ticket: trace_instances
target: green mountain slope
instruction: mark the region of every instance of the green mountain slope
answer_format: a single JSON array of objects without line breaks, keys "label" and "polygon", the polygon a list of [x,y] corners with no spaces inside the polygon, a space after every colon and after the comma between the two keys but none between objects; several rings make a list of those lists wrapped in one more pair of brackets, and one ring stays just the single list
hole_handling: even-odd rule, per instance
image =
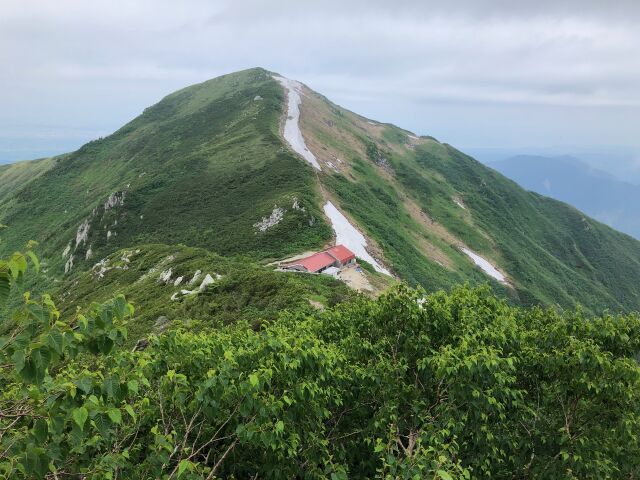
[{"label": "green mountain slope", "polygon": [[402,278],[429,288],[470,280],[476,282],[491,279],[475,267],[461,249],[466,247],[482,255],[506,275],[510,286],[494,284],[494,288],[517,301],[526,304],[544,303],[571,306],[578,303],[596,311],[608,308],[615,310],[639,309],[640,297],[637,287],[640,276],[640,243],[588,217],[570,206],[524,190],[513,182],[457,150],[430,137],[419,137],[391,125],[374,122],[340,108],[314,92],[306,90],[307,111],[303,108],[303,130],[323,167],[322,182],[339,203],[376,242],[386,258]]},{"label": "green mountain slope", "polygon": [[273,320],[284,310],[312,310],[332,306],[357,295],[343,283],[325,275],[316,276],[277,272],[247,260],[222,257],[199,248],[155,244],[137,246],[116,252],[98,263],[90,270],[69,276],[59,289],[60,294],[56,300],[63,313],[72,315],[75,310],[95,302],[102,302],[124,293],[136,309],[136,321],[129,325],[131,343],[150,332],[157,332],[168,327],[171,322],[178,319],[198,331],[202,320],[206,320],[206,326],[230,324],[242,318],[252,318],[255,325],[266,320]]},{"label": "green mountain slope", "polygon": [[[332,243],[331,222],[322,209],[330,201],[366,237],[368,253],[398,277],[431,290],[467,281],[475,284],[489,281],[495,290],[515,302],[572,305],[579,303],[592,310],[640,310],[640,243],[597,222],[566,205],[529,192],[448,145],[349,112],[302,85],[293,87],[301,99],[299,124],[304,144],[317,160],[319,171],[294,152],[283,136],[283,124],[291,106],[290,91],[264,69],[252,69],[206,81],[171,94],[109,137],[87,144],[78,151],[59,158],[33,180],[8,183],[0,176],[0,222],[10,225],[3,236],[6,250],[32,239],[38,240],[52,277],[69,278],[94,266],[99,260],[123,248],[153,243],[204,248],[222,255],[243,255],[259,261],[277,259]],[[480,255],[484,263],[506,278],[499,283],[474,264],[470,255]]]},{"label": "green mountain slope", "polygon": [[45,158],[43,159],[28,161],[23,161],[11,164],[4,165],[0,165],[0,204],[3,208],[7,208],[7,202],[13,197],[14,193],[54,166],[57,160],[53,158]]},{"label": "green mountain slope", "polygon": [[[4,238],[11,246],[32,239],[38,240],[58,271],[73,255],[76,268],[88,257],[98,259],[119,248],[139,243],[181,243],[211,249],[221,254],[248,254],[256,258],[271,257],[319,246],[330,237],[330,230],[322,220],[314,178],[294,154],[283,148],[278,132],[283,96],[281,89],[264,70],[250,70],[193,86],[170,95],[109,137],[89,143],[60,161],[51,169],[16,192],[14,206],[4,211],[4,221],[11,226]],[[256,235],[255,223],[271,214],[275,204],[292,205],[296,199],[305,210],[292,210],[282,223],[261,235]],[[63,260],[62,253],[68,244],[71,248]]]}]

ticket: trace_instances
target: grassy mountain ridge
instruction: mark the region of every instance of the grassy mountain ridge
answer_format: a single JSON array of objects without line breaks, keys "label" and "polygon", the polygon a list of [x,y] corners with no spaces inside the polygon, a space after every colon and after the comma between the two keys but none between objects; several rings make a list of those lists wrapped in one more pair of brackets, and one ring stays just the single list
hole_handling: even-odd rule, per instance
[{"label": "grassy mountain ridge", "polygon": [[[471,264],[459,248],[466,246],[488,258],[508,275],[512,288],[494,284],[494,288],[518,302],[528,304],[542,303],[570,306],[580,303],[593,310],[612,309],[637,309],[640,301],[636,285],[640,277],[640,243],[590,218],[566,204],[523,190],[513,182],[452,147],[429,137],[418,137],[397,127],[368,120],[331,103],[309,90],[307,107],[315,111],[301,124],[313,146],[317,137],[330,149],[316,148],[328,167],[320,179],[341,204],[376,241],[402,278],[424,285],[446,286],[465,280],[480,282],[489,279]],[[344,160],[334,170],[335,157]]]},{"label": "grassy mountain ridge", "polygon": [[640,238],[640,187],[620,180],[605,172],[594,168],[578,159],[568,156],[548,157],[529,155],[519,155],[505,160],[493,162],[489,165],[525,188],[570,204],[602,222],[636,238]]},{"label": "grassy mountain ridge", "polygon": [[0,204],[6,209],[6,202],[10,200],[14,193],[54,166],[59,159],[53,158],[46,158],[29,161],[22,161],[10,164],[0,165]]},{"label": "grassy mountain ridge", "polygon": [[[278,126],[282,111],[282,91],[263,70],[250,70],[193,86],[170,95],[109,137],[89,143],[16,192],[16,205],[4,213],[4,221],[11,226],[5,237],[7,244],[14,245],[34,238],[43,245],[44,253],[59,272],[67,261],[61,254],[70,243],[75,265],[82,264],[89,248],[95,259],[134,243],[182,243],[211,249],[223,254],[249,254],[258,258],[273,257],[320,245],[330,238],[330,232],[320,213],[313,178],[293,154],[283,148],[278,135]],[[296,198],[306,211],[291,209],[284,222],[262,235],[255,234],[254,224],[270,214],[276,204],[290,206]],[[87,238],[76,245],[79,228],[86,219],[89,225]],[[117,203],[109,208],[103,207],[111,195],[118,197]]]},{"label": "grassy mountain ridge", "polygon": [[[58,160],[35,179],[10,185],[0,205],[1,221],[10,226],[4,235],[6,251],[32,239],[39,240],[51,274],[59,277],[88,269],[99,260],[119,250],[142,244],[184,245],[203,248],[221,255],[243,255],[260,262],[322,247],[332,240],[331,228],[321,209],[324,202],[331,201],[367,236],[370,251],[403,280],[433,290],[467,281],[473,284],[490,282],[495,291],[517,303],[571,306],[580,303],[590,310],[640,310],[640,300],[636,287],[640,279],[640,243],[593,220],[566,205],[523,190],[514,183],[453,148],[430,137],[420,137],[392,125],[376,122],[339,107],[305,86],[301,86],[300,126],[307,146],[314,153],[323,169],[318,173],[289,148],[279,132],[287,109],[286,92],[265,69],[251,69],[218,78],[174,92],[110,136],[90,143]],[[480,254],[507,276],[506,285],[490,279],[464,252],[464,248]]]}]

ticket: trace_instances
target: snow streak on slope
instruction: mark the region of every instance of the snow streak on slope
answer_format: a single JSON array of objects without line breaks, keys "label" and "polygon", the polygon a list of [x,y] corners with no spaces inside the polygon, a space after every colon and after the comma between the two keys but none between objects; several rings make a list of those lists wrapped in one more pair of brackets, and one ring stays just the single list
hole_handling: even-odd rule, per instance
[{"label": "snow streak on slope", "polygon": [[286,89],[288,100],[287,117],[284,128],[284,137],[294,151],[298,153],[316,169],[322,170],[314,154],[307,148],[299,126],[300,111],[299,107],[301,103],[300,91],[301,85],[299,82],[282,77],[274,76],[274,78]]},{"label": "snow streak on slope", "polygon": [[384,274],[391,276],[390,272],[379,264],[366,250],[367,242],[365,238],[329,200],[324,206],[324,211],[331,221],[333,229],[336,234],[336,244],[342,244],[355,253],[355,255],[371,264],[375,270]]},{"label": "snow streak on slope", "polygon": [[502,283],[506,283],[506,279],[504,275],[495,268],[489,261],[466,248],[462,248],[462,251],[472,259],[474,263],[478,266],[488,275],[492,277],[498,281]]}]

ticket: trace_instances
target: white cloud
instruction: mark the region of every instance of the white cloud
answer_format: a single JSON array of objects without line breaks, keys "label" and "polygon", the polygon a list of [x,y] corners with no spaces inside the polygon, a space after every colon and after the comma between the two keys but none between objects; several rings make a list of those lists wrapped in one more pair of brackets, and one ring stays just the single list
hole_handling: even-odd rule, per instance
[{"label": "white cloud", "polygon": [[[0,111],[0,126],[43,122],[49,126],[62,111],[67,126],[90,129],[117,128],[127,119],[174,89],[227,72],[259,65],[305,82],[336,101],[417,131],[468,144],[472,141],[470,119],[483,119],[494,133],[490,145],[500,141],[498,132],[520,142],[582,142],[598,134],[602,143],[638,143],[637,128],[612,129],[611,121],[640,113],[640,64],[636,58],[640,43],[640,2],[629,0],[610,2],[579,0],[525,2],[478,0],[440,2],[363,0],[314,2],[283,0],[268,2],[253,0],[185,1],[155,0],[117,1],[97,0],[90,2],[80,0],[42,1],[4,0],[0,20],[0,104],[10,107]],[[557,109],[565,109],[562,120],[585,128],[567,128],[556,119],[542,120]],[[508,109],[509,122],[500,120],[499,113]],[[103,112],[99,124],[91,124],[97,111]]]}]

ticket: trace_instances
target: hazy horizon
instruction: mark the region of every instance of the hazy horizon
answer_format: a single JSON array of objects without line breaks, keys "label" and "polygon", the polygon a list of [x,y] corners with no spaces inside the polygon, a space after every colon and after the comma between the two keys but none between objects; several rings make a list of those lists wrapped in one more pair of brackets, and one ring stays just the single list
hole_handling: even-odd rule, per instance
[{"label": "hazy horizon", "polygon": [[0,14],[0,58],[3,64],[0,80],[0,162],[23,160],[72,151],[87,141],[111,133],[172,91],[217,76],[257,65],[302,81],[342,106],[375,119],[396,124],[418,134],[431,135],[485,161],[498,155],[525,154],[547,151],[554,155],[586,152],[584,160],[618,175],[640,178],[640,139],[637,134],[640,115],[640,64],[635,60],[640,38],[636,25],[640,17],[639,2],[621,1],[609,6],[597,1],[538,2],[524,5],[501,1],[457,1],[444,6],[429,2],[407,1],[395,6],[381,1],[324,2],[321,6],[282,1],[275,6],[255,1],[187,2],[150,1],[120,2],[65,0],[56,3],[8,1]]}]

